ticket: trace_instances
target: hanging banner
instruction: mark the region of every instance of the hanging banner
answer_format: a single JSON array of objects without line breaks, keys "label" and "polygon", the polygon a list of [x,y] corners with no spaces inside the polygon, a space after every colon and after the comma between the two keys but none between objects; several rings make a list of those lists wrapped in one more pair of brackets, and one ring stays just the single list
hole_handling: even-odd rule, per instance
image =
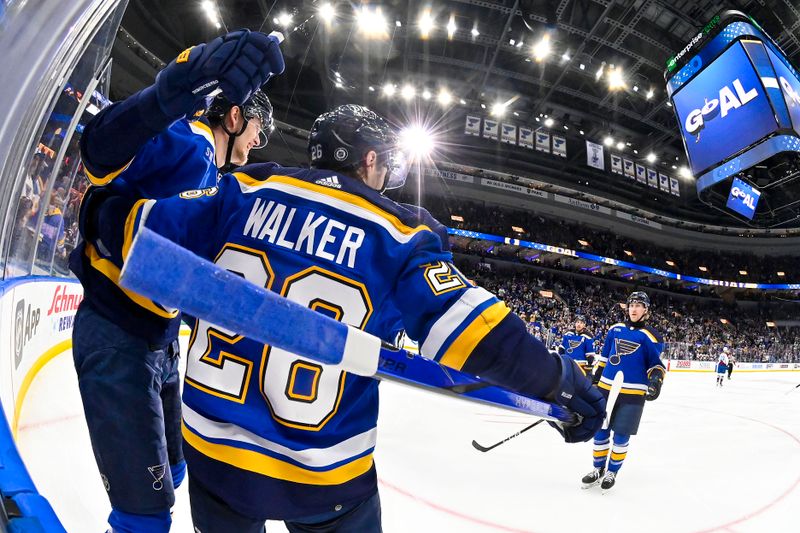
[{"label": "hanging banner", "polygon": [[486,138],[496,140],[498,139],[498,132],[499,126],[498,122],[488,119],[484,119],[483,137]]},{"label": "hanging banner", "polygon": [[466,118],[465,130],[465,134],[476,136],[480,136],[481,126],[481,118],[475,116],[467,115]]},{"label": "hanging banner", "polygon": [[534,133],[532,129],[524,126],[519,126],[519,146],[521,146],[529,149],[533,149],[533,135]]},{"label": "hanging banner", "polygon": [[536,150],[548,153],[550,153],[550,136],[548,133],[544,133],[540,131],[535,132],[536,140]]},{"label": "hanging banner", "polygon": [[630,178],[635,179],[635,173],[634,164],[631,160],[624,159],[623,161],[624,169],[624,173],[626,176]]},{"label": "hanging banner", "polygon": [[501,141],[504,143],[516,145],[517,143],[517,129],[516,125],[512,125],[503,123],[502,126],[502,136]]},{"label": "hanging banner", "polygon": [[657,171],[649,168],[648,167],[647,172],[648,185],[653,188],[658,189],[658,175]]},{"label": "hanging banner", "polygon": [[622,158],[618,155],[610,154],[611,162],[611,172],[619,174],[623,174]]},{"label": "hanging banner", "polygon": [[603,146],[587,140],[586,142],[587,158],[587,165],[601,170],[605,170],[604,157],[604,151]]},{"label": "hanging banner", "polygon": [[642,166],[638,164],[635,165],[636,169],[636,178],[637,182],[644,184],[648,183],[647,182],[646,173],[645,167]]},{"label": "hanging banner", "polygon": [[670,183],[670,193],[676,196],[680,196],[680,190],[679,183],[677,179],[673,177],[669,177]]},{"label": "hanging banner", "polygon": [[555,155],[566,158],[567,154],[566,149],[566,139],[563,137],[553,135],[552,140],[552,153]]},{"label": "hanging banner", "polygon": [[670,192],[669,179],[669,177],[663,174],[659,174],[660,182],[660,187],[661,191],[668,193]]}]

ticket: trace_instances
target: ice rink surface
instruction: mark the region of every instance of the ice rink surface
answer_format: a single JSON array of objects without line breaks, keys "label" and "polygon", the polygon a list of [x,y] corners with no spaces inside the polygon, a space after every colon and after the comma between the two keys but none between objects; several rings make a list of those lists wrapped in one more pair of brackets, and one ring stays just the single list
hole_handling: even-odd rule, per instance
[{"label": "ice rink surface", "polygon": [[[532,423],[530,418],[387,383],[382,384],[377,462],[385,532],[533,532],[537,533],[606,532],[669,532],[786,533],[800,531],[800,389],[792,390],[800,381],[800,373],[733,373],[733,379],[717,389],[713,373],[672,373],[666,377],[661,399],[647,404],[639,434],[633,437],[615,487],[605,495],[597,488],[581,491],[580,478],[591,469],[592,443],[565,445],[553,429],[542,425],[484,454],[472,449],[471,440],[489,445]],[[33,382],[21,412],[17,445],[41,493],[49,499],[69,532],[103,533],[109,507],[91,452],[70,352],[66,352],[45,366]],[[192,532],[186,486],[179,488],[173,532]],[[267,523],[269,532],[286,531],[281,523]]]}]

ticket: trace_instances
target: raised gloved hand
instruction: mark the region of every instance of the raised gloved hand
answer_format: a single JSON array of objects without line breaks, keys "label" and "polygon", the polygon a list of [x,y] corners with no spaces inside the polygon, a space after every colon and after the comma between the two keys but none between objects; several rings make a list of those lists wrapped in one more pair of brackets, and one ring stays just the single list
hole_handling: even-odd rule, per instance
[{"label": "raised gloved hand", "polygon": [[563,436],[566,442],[584,442],[592,438],[602,425],[605,413],[606,400],[596,387],[594,387],[578,364],[567,355],[557,356],[561,367],[561,374],[560,381],[556,389],[551,395],[552,400],[576,413],[582,417],[579,423],[573,426],[567,426],[553,422],[547,422],[552,426]]},{"label": "raised gloved hand", "polygon": [[649,375],[649,382],[647,392],[645,396],[645,401],[653,401],[659,397],[664,377],[664,371],[660,368],[657,367],[650,370]]},{"label": "raised gloved hand", "polygon": [[204,102],[205,96],[219,88],[229,100],[237,104],[243,103],[272,76],[283,72],[285,67],[277,36],[246,30],[238,30],[217,38],[208,43],[189,48],[183,52],[157,75],[155,85],[158,103],[165,114],[176,119],[194,113]]}]

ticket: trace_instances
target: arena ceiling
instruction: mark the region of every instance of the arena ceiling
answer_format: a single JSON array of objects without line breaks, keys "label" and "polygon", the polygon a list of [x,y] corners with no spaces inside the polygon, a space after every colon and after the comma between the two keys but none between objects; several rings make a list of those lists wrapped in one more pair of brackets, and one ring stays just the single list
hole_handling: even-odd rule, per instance
[{"label": "arena ceiling", "polygon": [[[115,46],[115,58],[125,70],[114,82],[112,96],[121,97],[151,82],[160,60],[168,61],[188,46],[211,39],[228,28],[281,29],[287,36],[283,48],[287,63],[286,73],[270,83],[269,92],[279,119],[306,128],[319,113],[341,103],[358,101],[399,121],[421,115],[440,125],[453,115],[462,121],[465,111],[489,114],[497,104],[505,105],[504,113],[522,123],[552,119],[554,128],[567,135],[599,140],[609,137],[634,158],[654,153],[663,169],[677,173],[686,161],[673,112],[666,99],[663,75],[667,60],[686,45],[705,23],[723,9],[739,9],[755,18],[796,64],[800,64],[800,10],[792,0],[692,0],[382,0],[361,2],[262,0],[213,0],[210,18],[201,0],[131,0],[120,32],[134,44],[124,54]],[[708,212],[691,193],[679,200],[654,197],[645,201],[643,207],[658,207],[680,217],[711,223],[733,225],[733,221]],[[582,171],[586,163],[572,158],[560,167],[563,176]],[[335,18],[327,23],[319,11],[323,4],[333,5]],[[358,14],[364,9],[373,16],[363,25]],[[622,87],[609,88],[615,71]],[[436,105],[442,91],[447,93],[445,105]],[[394,94],[387,96],[387,85],[394,86]],[[130,54],[139,55],[139,61],[131,61]],[[379,9],[384,21],[374,17]]]}]

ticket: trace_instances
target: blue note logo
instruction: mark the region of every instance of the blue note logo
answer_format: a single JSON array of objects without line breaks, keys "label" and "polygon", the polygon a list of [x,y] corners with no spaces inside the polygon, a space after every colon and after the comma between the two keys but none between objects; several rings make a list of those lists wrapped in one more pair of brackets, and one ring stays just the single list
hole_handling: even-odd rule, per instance
[{"label": "blue note logo", "polygon": [[706,99],[702,108],[695,109],[689,113],[684,123],[684,127],[687,134],[695,135],[695,142],[699,141],[701,132],[710,121],[718,117],[723,119],[733,110],[741,107],[758,97],[759,91],[754,87],[746,91],[738,77],[731,84],[733,88],[726,85],[719,90],[718,98]]},{"label": "blue note logo", "polygon": [[473,128],[480,122],[480,118],[474,117],[468,117],[467,120],[467,124],[469,128]]}]

